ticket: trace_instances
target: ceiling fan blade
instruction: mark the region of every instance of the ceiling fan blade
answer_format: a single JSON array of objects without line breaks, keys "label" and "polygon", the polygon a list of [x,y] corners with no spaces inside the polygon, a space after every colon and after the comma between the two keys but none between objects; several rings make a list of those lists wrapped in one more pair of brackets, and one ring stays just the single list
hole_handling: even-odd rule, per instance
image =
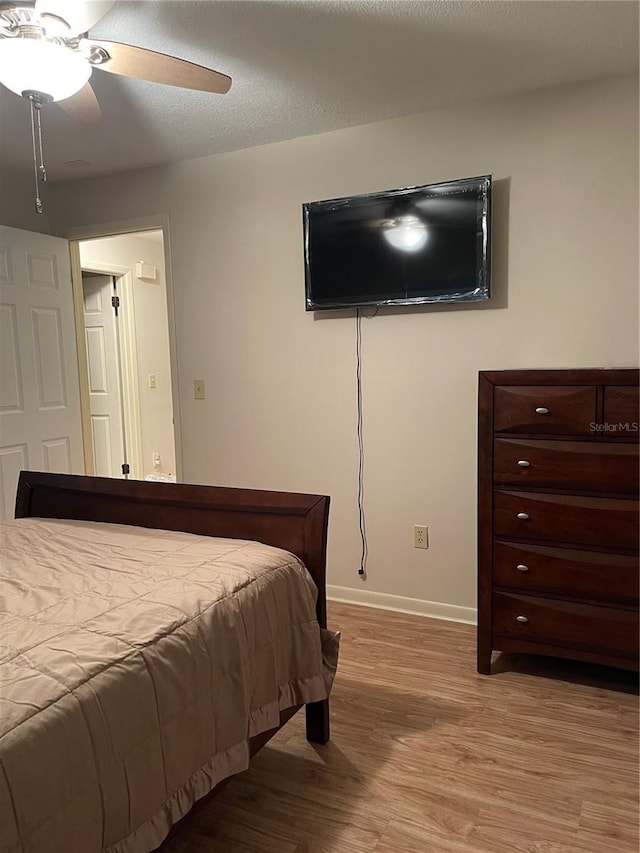
[{"label": "ceiling fan blade", "polygon": [[48,15],[65,20],[70,25],[70,35],[76,35],[85,33],[101,19],[109,10],[116,0],[36,0],[35,11],[39,16]]},{"label": "ceiling fan blade", "polygon": [[232,82],[229,76],[194,63],[151,50],[117,42],[89,39],[80,41],[79,50],[94,46],[106,52],[109,58],[93,66],[112,73],[162,84],[221,94],[228,92]]},{"label": "ceiling fan blade", "polygon": [[89,82],[88,81],[79,92],[69,98],[57,102],[60,107],[72,118],[76,121],[83,124],[93,124],[97,123],[101,120],[102,116],[101,110],[95,94]]}]

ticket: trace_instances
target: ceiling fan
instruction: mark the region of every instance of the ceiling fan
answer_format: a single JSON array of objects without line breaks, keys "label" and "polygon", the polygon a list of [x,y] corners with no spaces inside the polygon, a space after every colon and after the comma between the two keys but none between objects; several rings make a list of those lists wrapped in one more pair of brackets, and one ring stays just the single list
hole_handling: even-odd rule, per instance
[{"label": "ceiling fan", "polygon": [[75,120],[84,123],[95,123],[101,119],[100,107],[89,80],[94,69],[162,84],[220,94],[228,92],[232,82],[230,76],[182,59],[133,45],[93,39],[88,32],[110,9],[115,0],[0,0],[0,83],[15,93],[26,98],[31,104],[34,165],[36,180],[36,211],[42,213],[37,184],[46,179],[42,156],[40,111],[44,104],[55,101]]}]

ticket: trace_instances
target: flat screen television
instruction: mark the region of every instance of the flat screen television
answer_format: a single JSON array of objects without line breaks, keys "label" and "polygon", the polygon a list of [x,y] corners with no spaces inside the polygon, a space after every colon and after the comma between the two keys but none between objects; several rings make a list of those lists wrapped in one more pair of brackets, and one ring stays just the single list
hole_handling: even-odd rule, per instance
[{"label": "flat screen television", "polygon": [[303,205],[306,311],[357,307],[486,301],[490,296],[491,176],[486,175],[433,184],[336,199],[311,202]]}]

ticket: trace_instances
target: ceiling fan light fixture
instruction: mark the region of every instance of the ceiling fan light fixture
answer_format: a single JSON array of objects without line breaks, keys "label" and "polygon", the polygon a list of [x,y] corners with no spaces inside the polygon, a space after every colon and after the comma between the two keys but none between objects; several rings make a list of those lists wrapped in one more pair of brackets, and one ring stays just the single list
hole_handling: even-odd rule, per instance
[{"label": "ceiling fan light fixture", "polygon": [[16,37],[0,39],[0,83],[18,95],[28,92],[42,93],[55,101],[63,100],[77,93],[89,79],[92,69],[90,65],[84,58],[67,47],[41,39]]},{"label": "ceiling fan light fixture", "polygon": [[70,36],[70,25],[64,20],[56,15],[45,13],[40,18],[39,24],[43,27],[46,38],[66,38]]},{"label": "ceiling fan light fixture", "polygon": [[[35,0],[35,12],[42,20],[50,24],[52,17],[57,18],[66,26],[67,34],[78,35],[86,32],[101,18],[107,13],[113,4],[115,0]],[[47,35],[53,34],[47,27]]]}]

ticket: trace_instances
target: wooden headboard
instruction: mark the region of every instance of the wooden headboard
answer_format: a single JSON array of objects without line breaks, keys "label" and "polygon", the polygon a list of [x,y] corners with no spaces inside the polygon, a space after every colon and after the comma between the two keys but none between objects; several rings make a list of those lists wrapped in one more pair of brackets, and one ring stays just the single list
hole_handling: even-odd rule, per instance
[{"label": "wooden headboard", "polygon": [[290,551],[302,560],[318,587],[317,615],[321,627],[326,627],[326,555],[329,497],[306,494],[103,478],[27,471],[21,471],[18,484],[15,518],[31,517],[88,520],[180,531],[203,535],[254,540]]}]

